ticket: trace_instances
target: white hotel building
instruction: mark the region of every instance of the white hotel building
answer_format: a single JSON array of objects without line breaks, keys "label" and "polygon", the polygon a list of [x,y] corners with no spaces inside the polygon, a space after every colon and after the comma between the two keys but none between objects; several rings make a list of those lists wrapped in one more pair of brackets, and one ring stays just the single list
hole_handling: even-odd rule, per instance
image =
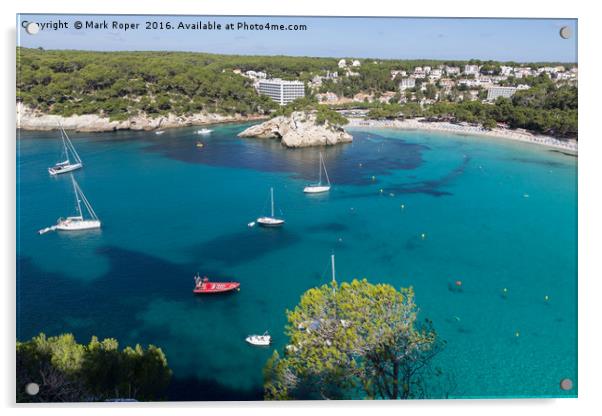
[{"label": "white hotel building", "polygon": [[498,97],[502,97],[509,98],[519,89],[515,87],[501,86],[493,86],[487,89],[487,101],[495,101]]},{"label": "white hotel building", "polygon": [[293,101],[298,98],[301,98],[305,96],[305,90],[304,83],[299,81],[289,81],[276,78],[272,79],[260,80],[257,84],[257,92],[268,96],[281,105],[285,105]]},{"label": "white hotel building", "polygon": [[399,89],[402,91],[410,88],[414,88],[416,84],[414,78],[402,78],[399,85]]}]

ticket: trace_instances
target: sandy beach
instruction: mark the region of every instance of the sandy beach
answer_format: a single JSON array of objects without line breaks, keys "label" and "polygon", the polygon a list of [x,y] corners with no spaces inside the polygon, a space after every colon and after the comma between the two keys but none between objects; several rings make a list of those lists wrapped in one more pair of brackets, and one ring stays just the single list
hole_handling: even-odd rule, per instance
[{"label": "sandy beach", "polygon": [[507,139],[545,146],[577,154],[578,152],[578,144],[576,140],[562,140],[549,136],[533,134],[523,129],[512,129],[496,128],[488,130],[480,126],[474,126],[466,124],[455,124],[447,122],[428,122],[421,118],[402,120],[378,120],[355,118],[349,118],[349,123],[345,127],[362,127],[391,128],[413,130],[421,130],[447,132],[465,135],[485,136],[490,137]]}]

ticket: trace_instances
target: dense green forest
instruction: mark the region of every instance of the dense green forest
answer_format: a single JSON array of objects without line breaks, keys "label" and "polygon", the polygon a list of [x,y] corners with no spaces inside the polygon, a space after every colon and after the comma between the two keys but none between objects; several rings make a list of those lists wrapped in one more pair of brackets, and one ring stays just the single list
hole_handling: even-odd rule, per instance
[{"label": "dense green forest", "polygon": [[[45,112],[62,115],[101,113],[115,119],[124,119],[133,114],[144,112],[151,115],[168,113],[185,114],[204,111],[226,114],[264,114],[277,107],[269,98],[257,94],[250,80],[234,73],[229,69],[235,66],[241,68],[257,68],[256,57],[241,60],[226,56],[195,53],[147,52],[119,52],[47,51],[35,49],[17,48],[17,100]],[[305,62],[301,58],[273,58],[268,69],[276,72],[286,67],[291,71],[305,71],[322,62]]]},{"label": "dense green forest", "polygon": [[[49,338],[42,333],[30,340],[16,343],[16,368],[17,402],[53,402],[102,401],[110,399],[125,398],[147,401],[163,399],[172,374],[164,354],[160,348],[150,345],[145,349],[138,345],[120,350],[116,339],[99,340],[94,336],[88,344],[78,344],[72,334],[64,334]],[[27,394],[26,387],[30,383],[36,383],[39,387],[39,392],[34,395]]]}]

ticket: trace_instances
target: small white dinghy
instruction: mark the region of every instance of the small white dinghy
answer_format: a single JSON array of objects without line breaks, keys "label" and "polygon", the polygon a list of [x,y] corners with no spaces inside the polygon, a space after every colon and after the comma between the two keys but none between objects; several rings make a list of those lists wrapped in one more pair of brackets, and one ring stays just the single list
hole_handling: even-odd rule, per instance
[{"label": "small white dinghy", "polygon": [[157,135],[161,135],[165,133],[165,131],[163,130],[159,130],[161,131],[156,131],[155,134]]},{"label": "small white dinghy", "polygon": [[271,337],[268,333],[267,331],[262,335],[250,335],[244,340],[248,343],[252,345],[261,346],[269,346],[271,343]]},{"label": "small white dinghy", "polygon": [[[72,175],[71,176],[72,182],[76,200],[76,206],[78,215],[65,218],[59,218],[55,225],[39,230],[39,234],[44,234],[48,232],[57,230],[62,231],[78,231],[101,228],[101,222],[79,186]],[[89,215],[89,219],[84,217],[82,209],[82,205]]]},{"label": "small white dinghy", "polygon": [[[48,172],[52,175],[55,176],[59,174],[70,172],[83,167],[82,162],[80,158],[63,127],[59,124],[61,135],[62,142],[63,146],[63,154],[64,160],[56,163],[53,167],[48,168]],[[73,159],[72,161],[70,157]]]},{"label": "small white dinghy", "polygon": [[[308,193],[311,194],[327,192],[330,190],[330,183],[326,167],[323,160],[322,153],[320,153],[319,172],[319,179],[318,183],[309,185],[304,188],[304,193]],[[327,182],[326,184],[322,184],[322,169],[323,167]]]},{"label": "small white dinghy", "polygon": [[273,188],[270,188],[271,204],[271,216],[266,216],[258,218],[255,222],[262,226],[267,227],[277,227],[283,225],[285,221],[282,219],[274,217],[274,195]]},{"label": "small white dinghy", "polygon": [[207,135],[212,133],[212,130],[210,129],[205,128],[197,130],[197,134],[202,135]]}]

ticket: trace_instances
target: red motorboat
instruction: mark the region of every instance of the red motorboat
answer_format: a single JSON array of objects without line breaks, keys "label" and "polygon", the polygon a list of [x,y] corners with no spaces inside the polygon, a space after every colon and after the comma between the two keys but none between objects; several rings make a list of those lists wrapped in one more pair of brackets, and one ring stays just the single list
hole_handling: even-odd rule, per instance
[{"label": "red motorboat", "polygon": [[207,277],[201,277],[197,274],[194,279],[195,279],[195,286],[192,293],[199,294],[203,294],[222,293],[231,291],[235,290],[239,290],[240,284],[239,282],[210,282]]}]

